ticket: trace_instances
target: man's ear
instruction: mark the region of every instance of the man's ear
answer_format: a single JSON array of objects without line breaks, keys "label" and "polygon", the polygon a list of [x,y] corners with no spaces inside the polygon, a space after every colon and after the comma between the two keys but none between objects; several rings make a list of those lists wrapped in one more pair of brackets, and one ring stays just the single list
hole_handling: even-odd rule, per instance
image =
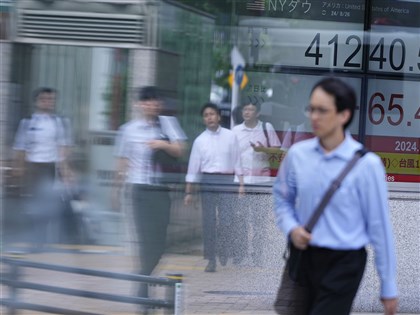
[{"label": "man's ear", "polygon": [[351,111],[348,109],[346,109],[341,112],[340,113],[342,124],[343,125],[345,125],[349,120],[351,116]]}]

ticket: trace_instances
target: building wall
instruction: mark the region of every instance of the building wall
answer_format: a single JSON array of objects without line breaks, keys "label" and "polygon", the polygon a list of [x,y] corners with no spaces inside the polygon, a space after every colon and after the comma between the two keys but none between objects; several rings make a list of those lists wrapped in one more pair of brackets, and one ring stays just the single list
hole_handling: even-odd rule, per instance
[{"label": "building wall", "polygon": [[[400,312],[420,312],[420,302],[419,298],[420,284],[420,249],[419,245],[420,237],[420,195],[418,191],[411,193],[391,192],[389,201],[398,257],[398,283],[400,294]],[[177,71],[176,67],[180,67],[179,52],[174,53],[153,48],[131,49],[130,56],[130,66],[132,70],[129,85],[131,90],[144,85],[161,85],[169,96],[176,97],[180,91],[177,80],[171,81],[171,74]],[[4,175],[4,162],[10,162],[10,126],[8,121],[12,88],[11,73],[13,42],[1,41],[0,46],[1,53],[0,64],[0,156],[2,164],[2,175]],[[183,204],[183,187],[182,184],[173,186],[170,232],[168,237],[169,243],[173,243],[198,238],[201,234],[201,214],[199,202],[186,208]],[[381,306],[379,300],[379,283],[373,261],[373,255],[370,249],[369,260],[365,275],[354,306],[356,311],[381,311]],[[285,239],[276,229],[273,218],[267,223],[271,232],[266,241],[266,251],[272,256],[266,259],[278,261],[284,249]],[[111,235],[124,233],[121,221],[111,217],[108,225],[106,225],[98,239],[105,244],[111,241]],[[192,95],[197,102],[201,100],[210,87],[204,89],[197,94],[194,81],[181,93],[185,99]],[[268,208],[272,207],[272,197],[269,188],[266,193],[259,196],[258,204],[263,204]],[[197,107],[190,106],[191,117],[195,116]],[[113,238],[119,241],[116,245],[124,245],[125,238]],[[278,265],[273,271],[281,270]],[[198,129],[198,124],[193,128]],[[2,191],[4,186],[1,181]]]},{"label": "building wall", "polygon": [[9,133],[10,126],[8,116],[11,98],[10,96],[11,90],[10,73],[11,69],[12,47],[12,43],[7,41],[0,41],[0,114],[0,165],[1,169],[0,172],[0,185],[1,189],[0,194],[0,199],[4,192],[4,178],[10,174],[6,171],[11,165],[5,163],[9,158],[9,151],[7,147],[7,136]]}]

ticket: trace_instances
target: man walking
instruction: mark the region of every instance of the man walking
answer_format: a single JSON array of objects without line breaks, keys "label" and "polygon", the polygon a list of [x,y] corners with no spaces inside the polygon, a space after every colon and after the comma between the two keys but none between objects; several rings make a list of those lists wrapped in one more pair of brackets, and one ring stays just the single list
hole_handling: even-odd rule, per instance
[{"label": "man walking", "polygon": [[[264,240],[268,217],[268,209],[265,207],[258,207],[258,198],[257,193],[252,186],[270,183],[270,165],[269,160],[270,154],[282,154],[280,148],[280,141],[272,125],[267,122],[263,122],[259,120],[260,108],[259,104],[248,103],[244,105],[241,110],[242,114],[243,122],[232,129],[238,138],[245,185],[246,189],[244,197],[239,199],[239,205],[240,211],[237,226],[237,231],[241,245],[243,255],[246,255],[250,242],[252,262],[256,266],[262,266],[263,258]],[[251,236],[251,242],[247,240]]]},{"label": "man walking", "polygon": [[31,220],[30,225],[31,234],[28,239],[34,244],[34,250],[39,251],[47,240],[48,236],[48,230],[53,226],[57,227],[59,223],[60,211],[59,196],[53,193],[54,181],[58,179],[65,181],[69,178],[68,157],[71,144],[71,134],[69,120],[55,114],[56,92],[53,88],[43,87],[34,91],[35,112],[30,117],[21,120],[17,131],[13,148],[15,152],[15,159],[14,176],[21,179],[25,187],[26,209]]},{"label": "man walking", "polygon": [[[121,187],[125,180],[131,187],[131,200],[134,222],[136,228],[138,247],[138,253],[140,262],[139,275],[150,275],[158,264],[160,259],[164,252],[170,212],[170,198],[168,188],[161,183],[162,173],[162,166],[155,162],[154,156],[159,152],[175,157],[182,157],[186,137],[175,117],[159,115],[162,110],[162,104],[156,87],[144,87],[140,92],[138,101],[134,106],[140,110],[140,116],[120,127],[116,147],[118,183],[116,187]],[[148,286],[141,282],[138,293],[139,297],[148,297]]]},{"label": "man walking", "polygon": [[234,184],[234,175],[239,176],[239,193],[243,194],[243,176],[237,139],[232,131],[220,126],[221,117],[217,105],[208,102],[202,107],[201,112],[206,129],[195,140],[192,147],[186,178],[185,204],[190,204],[192,200],[192,194],[196,191],[195,184],[200,183],[203,218],[203,232],[204,258],[209,260],[205,272],[216,272],[216,256],[219,256],[220,264],[225,266],[229,258],[238,259],[240,255],[234,227],[236,219],[236,211],[240,210],[234,205],[238,194],[232,189]]},{"label": "man walking", "polygon": [[380,295],[386,315],[395,315],[397,306],[396,265],[395,251],[388,210],[387,190],[384,168],[379,157],[373,153],[368,153],[361,158],[344,180],[328,204],[312,232],[308,233],[304,227],[318,203],[332,182],[362,145],[353,139],[350,133],[346,130],[352,121],[356,105],[356,94],[349,85],[337,78],[324,78],[313,87],[307,112],[311,122],[315,138],[299,142],[291,147],[282,164],[274,185],[275,211],[279,228],[284,232],[297,248],[304,250],[303,261],[306,271],[304,276],[308,285],[307,314],[316,315],[346,315],[350,313],[352,304],[362,278],[366,263],[366,245],[371,244],[375,251],[376,266],[380,277],[381,289]]}]

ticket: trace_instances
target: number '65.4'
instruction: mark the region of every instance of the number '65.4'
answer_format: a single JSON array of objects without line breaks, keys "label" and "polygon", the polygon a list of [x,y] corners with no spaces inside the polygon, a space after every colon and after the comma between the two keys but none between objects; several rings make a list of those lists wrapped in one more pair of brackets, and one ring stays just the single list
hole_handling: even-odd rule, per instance
[{"label": "number '65.4'", "polygon": [[[381,93],[377,92],[372,95],[369,102],[368,113],[369,119],[372,124],[377,125],[381,124],[385,117],[385,111],[384,106],[376,100],[379,98],[381,102],[385,102],[385,96]],[[403,94],[391,94],[388,106],[388,111],[393,111],[398,113],[397,119],[393,120],[394,115],[387,115],[387,121],[393,126],[399,125],[402,121],[404,117],[404,111],[402,106],[395,102],[399,99],[403,99]],[[379,116],[376,114],[379,110]]]}]

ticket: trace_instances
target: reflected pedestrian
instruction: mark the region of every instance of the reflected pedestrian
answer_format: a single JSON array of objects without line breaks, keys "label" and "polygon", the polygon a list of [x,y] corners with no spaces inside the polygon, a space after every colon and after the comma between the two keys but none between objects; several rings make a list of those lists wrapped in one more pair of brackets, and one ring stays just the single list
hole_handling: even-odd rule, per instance
[{"label": "reflected pedestrian", "polygon": [[69,174],[68,159],[71,142],[70,122],[66,118],[59,116],[55,113],[56,91],[48,87],[43,87],[34,91],[35,110],[31,117],[21,120],[16,134],[13,148],[15,152],[15,159],[14,176],[24,179],[24,194],[27,202],[25,207],[30,219],[30,231],[29,240],[34,246],[34,250],[39,251],[47,240],[48,232],[51,226],[58,225],[60,214],[60,205],[58,193],[54,189],[55,180],[65,181]]},{"label": "reflected pedestrian", "polygon": [[[238,142],[236,136],[232,131],[220,126],[221,116],[217,105],[208,102],[201,108],[201,113],[206,129],[194,141],[190,157],[186,179],[186,188],[184,201],[188,206],[192,201],[192,196],[197,190],[196,184],[200,183],[200,187],[202,206],[204,258],[208,260],[208,264],[205,269],[206,272],[216,272],[216,257],[219,257],[221,265],[226,265],[229,258],[233,258],[235,263],[241,257],[234,232],[236,218],[238,209],[236,205],[238,194],[244,194],[243,177]],[[239,176],[239,187],[232,189],[234,182],[234,175]]]},{"label": "reflected pedestrian", "polygon": [[313,87],[307,112],[311,122],[315,138],[299,142],[290,148],[281,166],[274,186],[275,208],[278,226],[288,237],[296,248],[303,250],[302,262],[305,267],[304,279],[308,286],[307,314],[316,315],[332,314],[339,315],[350,314],[352,304],[364,272],[367,256],[365,247],[370,243],[375,251],[375,259],[381,285],[380,297],[387,315],[395,315],[397,306],[396,265],[395,249],[389,216],[387,190],[384,167],[379,157],[373,153],[368,153],[362,157],[350,172],[329,202],[312,232],[306,231],[304,227],[318,203],[332,182],[362,145],[353,139],[347,128],[352,121],[356,105],[356,94],[348,84],[337,78],[324,78]]},{"label": "reflected pedestrian", "polygon": [[[160,165],[156,164],[153,157],[157,151],[176,157],[181,157],[184,151],[186,137],[175,117],[160,116],[163,107],[157,88],[149,86],[141,89],[138,100],[134,105],[140,109],[140,116],[120,127],[116,147],[118,183],[120,189],[124,181],[131,186],[131,199],[134,222],[136,228],[140,266],[139,267],[139,275],[151,275],[164,252],[171,205],[169,193],[169,188],[161,183],[162,174]],[[148,297],[148,285],[141,282],[138,292],[139,297]]]},{"label": "reflected pedestrian", "polygon": [[270,184],[270,164],[269,159],[271,154],[281,155],[282,153],[280,149],[281,143],[272,125],[267,122],[263,122],[259,120],[260,110],[260,104],[249,103],[244,105],[241,110],[243,122],[232,129],[239,141],[240,153],[246,191],[244,197],[239,199],[239,205],[237,230],[241,248],[240,252],[246,255],[250,246],[252,262],[255,266],[262,266],[265,233],[267,228],[268,222],[269,212],[267,207],[258,205],[258,194],[255,189],[256,185],[265,185]]}]

